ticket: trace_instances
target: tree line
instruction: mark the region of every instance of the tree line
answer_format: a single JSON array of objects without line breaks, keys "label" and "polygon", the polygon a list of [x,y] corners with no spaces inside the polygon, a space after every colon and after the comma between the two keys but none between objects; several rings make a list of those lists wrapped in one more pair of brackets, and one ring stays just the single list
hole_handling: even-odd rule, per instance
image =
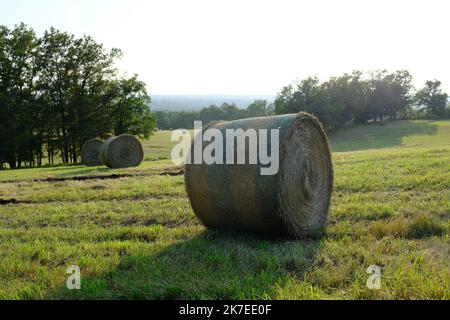
[{"label": "tree line", "polygon": [[448,95],[443,91],[441,82],[437,80],[427,81],[423,87],[418,90],[413,87],[411,74],[406,70],[398,70],[394,72],[384,70],[367,72],[357,71],[330,78],[322,83],[317,77],[310,77],[285,86],[277,96],[273,105],[264,100],[257,100],[246,109],[240,109],[234,104],[225,103],[220,106],[212,105],[197,112],[175,111],[160,111],[156,112],[158,128],[162,130],[168,130],[180,128],[192,129],[194,121],[200,120],[206,123],[213,121],[230,120],[253,117],[294,113],[304,111],[313,114],[319,118],[327,131],[331,131],[350,126],[387,119],[408,118],[450,118],[450,110],[448,104]]},{"label": "tree line", "polygon": [[356,124],[362,124],[373,121],[381,121],[386,118],[395,119],[399,117],[406,118],[420,117],[425,118],[443,118],[450,117],[450,111],[448,107],[448,96],[442,89],[442,83],[437,80],[427,81],[422,89],[417,90],[413,87],[411,74],[406,70],[399,70],[391,73],[383,70],[364,73],[360,71],[354,71],[353,73],[331,78],[321,83],[317,77],[310,77],[284,87],[275,100],[274,109],[274,114],[296,113],[300,111],[305,111],[315,115],[321,120],[327,132]]},{"label": "tree line", "polygon": [[223,120],[228,121],[245,118],[265,116],[273,114],[273,104],[269,103],[265,100],[256,100],[245,109],[239,108],[236,104],[224,103],[220,106],[212,105],[199,111],[159,111],[155,112],[157,123],[157,127],[161,130],[170,130],[182,128],[187,129],[192,129],[193,127],[194,121],[201,121],[206,124],[210,122]]},{"label": "tree line", "polygon": [[280,92],[273,103],[257,99],[244,110],[233,104],[212,105],[197,112],[178,111],[161,111],[151,114],[150,107],[151,100],[146,90],[146,85],[135,75],[131,77],[120,76],[115,64],[123,53],[118,49],[108,50],[88,36],[78,37],[52,28],[39,37],[27,25],[21,24],[11,29],[0,25],[0,170],[6,163],[12,168],[56,163],[57,156],[63,164],[78,163],[81,146],[88,139],[128,133],[148,138],[156,128],[166,130],[182,128],[191,129],[196,119],[208,123],[212,121],[229,120],[306,111],[318,116],[327,131],[390,118],[450,118],[447,93],[443,91],[441,81],[429,80],[418,91],[412,84],[412,76],[406,69],[393,72],[383,70],[368,72],[354,71],[321,82],[317,77],[309,77],[286,86]]},{"label": "tree line", "polygon": [[155,128],[155,117],[150,112],[150,98],[147,93],[145,83],[139,80],[137,76],[127,77],[120,77],[114,63],[121,57],[122,53],[119,49],[105,50],[102,44],[95,42],[89,35],[78,38],[71,34],[51,28],[40,37],[28,26],[21,24],[11,29],[5,26],[0,26],[0,168],[7,164],[12,168],[27,166],[42,166],[45,158],[48,164],[54,164],[56,156],[60,158],[62,163],[76,163],[79,159],[80,148],[86,140],[96,137],[104,137],[126,133],[148,137]]}]

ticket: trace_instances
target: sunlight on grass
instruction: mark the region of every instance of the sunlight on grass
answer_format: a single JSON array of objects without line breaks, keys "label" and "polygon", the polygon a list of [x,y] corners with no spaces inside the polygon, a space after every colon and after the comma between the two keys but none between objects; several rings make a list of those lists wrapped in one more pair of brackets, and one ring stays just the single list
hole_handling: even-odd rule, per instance
[{"label": "sunlight on grass", "polygon": [[[206,230],[196,219],[186,196],[183,176],[162,176],[163,171],[175,169],[170,160],[170,132],[160,132],[144,144],[147,160],[138,168],[113,170],[102,167],[73,166],[0,171],[0,199],[16,199],[20,203],[0,206],[0,298],[19,299],[66,298],[85,299],[186,299],[450,299],[450,157],[450,121],[397,121],[386,126],[370,125],[346,130],[331,136],[334,151],[335,187],[327,232],[322,238],[291,241],[284,239],[268,239],[233,233],[222,233]],[[78,264],[82,271],[82,291],[68,291],[65,286],[67,266]],[[374,263],[382,268],[382,289],[377,291],[366,289],[367,267]],[[48,182],[42,179],[109,175],[115,173],[133,175],[114,179],[77,181],[67,180]]]}]

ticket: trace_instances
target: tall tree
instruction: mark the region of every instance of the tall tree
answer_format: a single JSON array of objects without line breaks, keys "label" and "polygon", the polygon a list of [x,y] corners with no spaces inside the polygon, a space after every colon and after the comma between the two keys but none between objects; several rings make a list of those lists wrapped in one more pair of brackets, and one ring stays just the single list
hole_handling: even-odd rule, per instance
[{"label": "tall tree", "polygon": [[22,23],[11,30],[0,25],[0,167],[7,162],[10,168],[20,167],[23,162],[29,165],[41,165],[46,151],[49,164],[53,164],[54,158],[59,153],[63,163],[74,163],[78,162],[81,145],[88,139],[110,133],[129,133],[147,137],[153,132],[155,124],[154,116],[150,112],[150,100],[144,84],[135,76],[128,79],[118,78],[115,62],[122,55],[119,49],[106,50],[89,36],[78,38],[71,34],[51,28],[41,38],[37,38],[33,30]]},{"label": "tall tree", "polygon": [[35,65],[37,42],[36,36],[32,30],[22,23],[12,30],[5,27],[0,27],[0,141],[0,161],[7,162],[11,168],[20,167],[22,162],[27,160],[32,164],[36,150],[34,144],[34,142],[40,139],[34,129],[37,122],[37,116],[39,112],[38,107],[34,100],[34,81],[37,71]]},{"label": "tall tree", "polygon": [[399,113],[404,112],[407,107],[410,106],[413,101],[413,94],[412,75],[406,70],[400,70],[388,75],[386,78],[390,86],[390,91],[392,101],[389,109],[388,110],[391,118],[396,119]]},{"label": "tall tree", "polygon": [[417,92],[416,96],[416,100],[418,104],[424,105],[427,113],[430,117],[435,118],[439,118],[444,117],[446,113],[446,109],[448,101],[448,94],[443,91],[441,82],[437,80],[427,81],[422,89]]},{"label": "tall tree", "polygon": [[249,117],[261,117],[266,116],[271,114],[273,106],[266,101],[268,100],[255,100],[254,102],[250,104],[247,108],[246,116]]},{"label": "tall tree", "polygon": [[113,83],[114,98],[112,102],[112,108],[111,119],[114,126],[114,133],[118,135],[126,133],[130,133],[148,138],[154,130],[156,125],[155,117],[150,112],[150,108],[149,107],[151,100],[147,93],[145,83],[138,80],[137,75],[127,79],[121,79]]}]

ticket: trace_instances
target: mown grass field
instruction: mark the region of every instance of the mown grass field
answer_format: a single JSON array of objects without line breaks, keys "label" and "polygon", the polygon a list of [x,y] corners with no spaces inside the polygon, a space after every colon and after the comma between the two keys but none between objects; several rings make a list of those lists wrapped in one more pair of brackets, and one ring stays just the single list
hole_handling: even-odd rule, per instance
[{"label": "mown grass field", "polygon": [[[139,168],[122,170],[76,166],[0,171],[0,199],[16,199],[17,203],[0,206],[0,298],[7,299],[185,299],[435,299],[450,299],[450,121],[397,121],[386,126],[370,125],[341,131],[331,137],[335,170],[335,189],[327,232],[322,238],[298,241],[274,240],[245,235],[208,231],[197,222],[185,194],[183,177],[170,162],[170,132],[161,132],[144,143],[147,161]],[[66,287],[66,269],[73,264],[80,266],[82,275],[81,290],[70,291]],[[368,267],[375,264],[383,270],[381,290],[369,290],[366,286]],[[92,177],[87,180],[72,180],[73,177]],[[117,173],[116,178],[100,178]]]}]

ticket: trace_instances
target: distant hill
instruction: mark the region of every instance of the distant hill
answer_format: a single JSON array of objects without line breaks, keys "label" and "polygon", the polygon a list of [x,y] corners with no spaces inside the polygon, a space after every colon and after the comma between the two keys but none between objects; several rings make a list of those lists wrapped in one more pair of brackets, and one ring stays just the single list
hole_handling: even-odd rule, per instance
[{"label": "distant hill", "polygon": [[223,103],[233,103],[241,108],[245,108],[255,100],[266,100],[270,102],[274,102],[275,96],[269,95],[152,95],[152,111],[196,111],[214,104],[219,106]]}]

